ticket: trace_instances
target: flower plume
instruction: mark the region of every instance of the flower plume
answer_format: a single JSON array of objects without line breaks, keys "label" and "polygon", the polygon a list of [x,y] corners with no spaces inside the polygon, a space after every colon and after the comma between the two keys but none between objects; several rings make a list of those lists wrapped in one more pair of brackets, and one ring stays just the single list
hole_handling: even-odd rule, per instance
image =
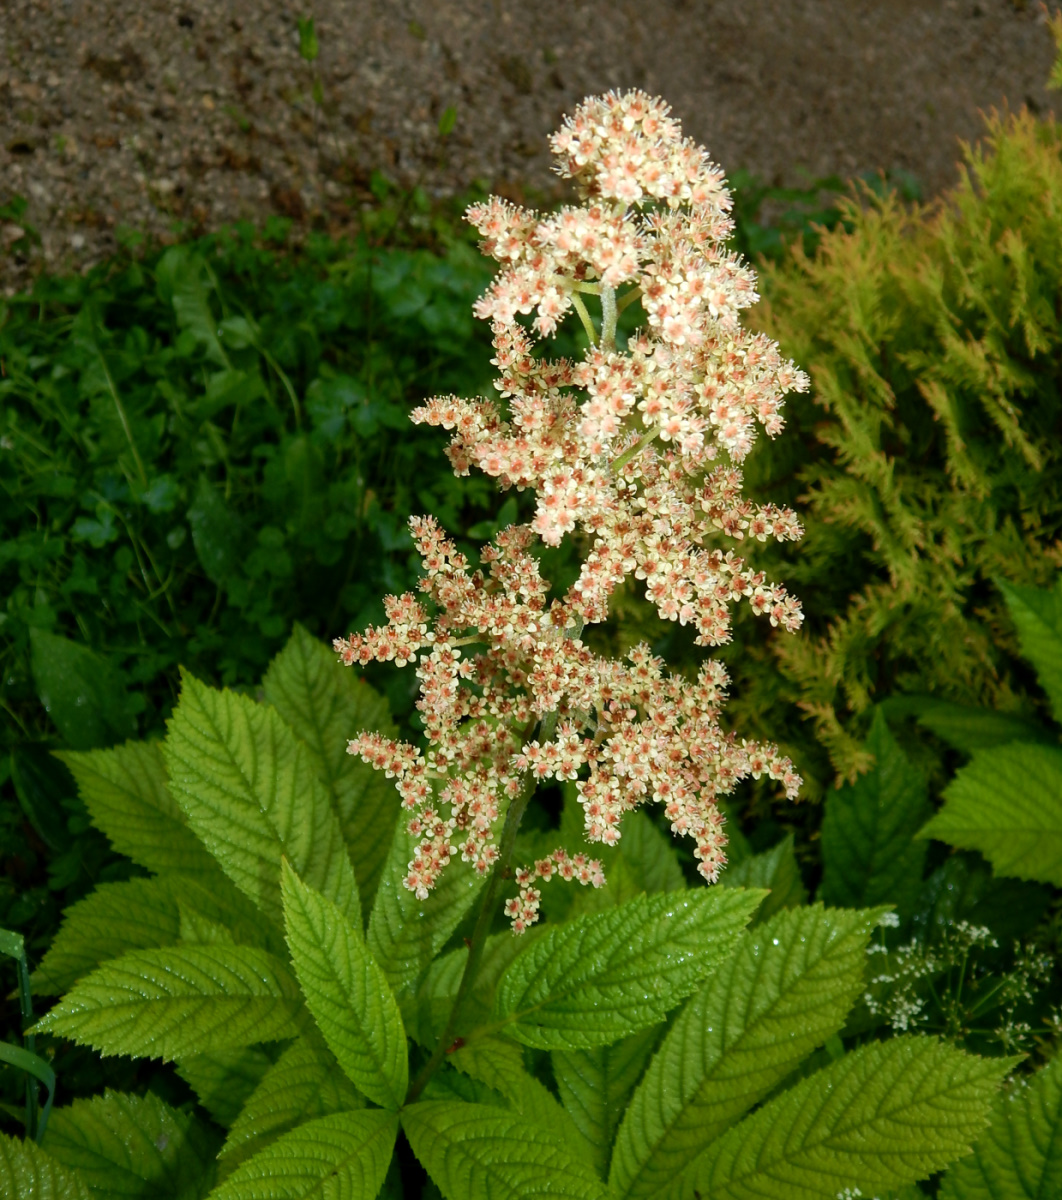
[{"label": "flower plume", "polygon": [[[449,456],[457,475],[480,469],[504,488],[535,493],[534,517],[497,534],[475,571],[431,516],[409,523],[424,566],[421,594],[387,598],[387,624],[334,642],[343,662],[416,664],[426,749],[365,733],[348,748],[395,779],[418,847],[404,883],[424,898],[455,854],[486,875],[498,858],[496,831],[502,811],[525,789],[547,779],[574,781],[583,807],[587,840],[613,846],[622,836],[622,815],[645,802],[660,804],[674,832],[692,838],[701,875],[713,883],[726,863],[724,823],[716,802],[745,777],[768,776],[795,797],[801,780],[774,746],[739,739],[718,724],[729,678],[719,662],[705,661],[695,682],[670,674],[645,645],[619,660],[598,656],[582,640],[585,625],[606,621],[611,594],[629,577],[639,581],[662,619],[692,626],[698,646],[715,647],[731,640],[731,608],[743,599],[773,625],[794,633],[803,621],[799,602],[737,552],[743,545],[802,536],[794,512],[744,498],[741,465],[761,428],[772,438],[782,430],[782,397],[809,382],[767,337],[741,329],[739,311],[757,300],[754,272],[724,245],[733,227],[722,172],[687,138],[663,102],[636,91],[587,99],[551,139],[560,174],[574,181],[581,203],[546,217],[493,198],[467,212],[500,270],[475,310],[493,329],[498,399],[435,397],[411,416],[452,432]],[[601,863],[562,850],[515,873],[520,894],[505,907],[518,933],[537,920],[541,883],[555,877],[601,886]],[[563,598],[551,602],[536,550],[569,537],[584,551],[579,576]],[[546,358],[535,345],[574,313],[591,343],[579,361]],[[647,320],[623,347],[617,343],[617,313],[637,300]],[[601,324],[595,325],[586,301],[600,302]]]}]

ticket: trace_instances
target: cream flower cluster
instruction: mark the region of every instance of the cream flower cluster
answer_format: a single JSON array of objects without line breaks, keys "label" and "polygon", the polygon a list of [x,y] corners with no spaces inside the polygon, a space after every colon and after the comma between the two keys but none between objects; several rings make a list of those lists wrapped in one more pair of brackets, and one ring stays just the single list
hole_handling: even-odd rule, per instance
[{"label": "cream flower cluster", "polygon": [[[746,777],[769,776],[795,797],[801,780],[775,747],[738,740],[718,725],[728,679],[720,663],[705,662],[695,683],[669,674],[644,645],[620,661],[595,655],[581,637],[585,625],[607,621],[610,597],[628,577],[641,582],[661,618],[693,627],[698,645],[719,646],[731,638],[731,608],[742,599],[774,625],[794,633],[803,621],[799,602],[736,553],[742,543],[797,539],[803,533],[794,512],[744,498],[740,466],[761,427],[773,438],[782,428],[782,396],[809,383],[767,337],[740,328],[738,311],[756,299],[752,272],[722,246],[732,227],[722,174],[681,131],[662,102],[634,91],[586,100],[551,140],[563,174],[575,180],[583,205],[544,218],[496,199],[471,207],[468,216],[502,270],[475,310],[492,325],[499,400],[436,397],[411,416],[453,432],[448,454],[457,475],[478,468],[507,488],[535,493],[535,516],[498,534],[475,571],[430,516],[410,522],[424,567],[421,594],[387,598],[387,625],[335,641],[343,663],[416,663],[426,749],[363,733],[348,748],[395,779],[419,844],[404,883],[424,898],[455,854],[486,875],[497,860],[496,832],[506,805],[539,780],[573,780],[583,806],[587,839],[613,845],[621,839],[623,814],[650,800],[661,805],[673,831],[692,838],[702,876],[714,883],[726,861],[723,820],[716,803]],[[521,895],[506,905],[518,933],[537,920],[541,882],[558,877],[601,886],[601,864],[560,850],[516,875]],[[538,544],[554,546],[573,535],[583,555],[579,577],[563,597],[549,602],[550,585],[539,574]],[[548,335],[574,309],[592,342],[580,361],[551,360],[536,352],[534,335]],[[637,300],[648,322],[624,347],[617,344],[617,313]],[[600,300],[600,330],[594,325],[585,300]]]}]

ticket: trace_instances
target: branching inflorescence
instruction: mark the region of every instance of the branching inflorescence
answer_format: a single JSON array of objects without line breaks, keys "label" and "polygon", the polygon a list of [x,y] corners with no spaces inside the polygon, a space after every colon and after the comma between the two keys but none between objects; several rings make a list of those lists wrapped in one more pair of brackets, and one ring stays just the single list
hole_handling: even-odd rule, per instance
[{"label": "branching inflorescence", "polygon": [[[410,594],[386,599],[387,624],[334,642],[344,664],[416,663],[427,751],[368,732],[349,743],[349,750],[396,779],[413,836],[421,838],[404,884],[425,899],[454,854],[488,875],[500,855],[495,835],[500,814],[541,780],[575,780],[590,842],[617,843],[623,814],[650,800],[662,805],[674,832],[692,837],[701,875],[714,883],[726,862],[724,822],[716,803],[748,775],[776,779],[793,798],[801,780],[775,746],[740,740],[718,725],[729,677],[721,664],[706,660],[695,682],[668,673],[644,644],[619,661],[593,654],[581,638],[585,625],[607,620],[610,595],[630,574],[640,581],[662,618],[694,627],[698,645],[717,646],[730,640],[730,607],[743,598],[773,624],[793,633],[803,621],[799,602],[727,547],[744,540],[797,539],[803,533],[794,512],[745,500],[740,467],[761,425],[772,438],[782,429],[782,395],[809,382],[767,337],[742,330],[737,314],[757,299],[754,274],[723,245],[732,228],[723,177],[701,148],[685,138],[663,102],[636,91],[585,100],[551,141],[560,174],[575,181],[582,204],[546,217],[493,198],[467,213],[502,268],[475,311],[492,326],[501,403],[440,396],[413,412],[412,419],[454,431],[448,454],[459,476],[476,466],[507,488],[534,490],[538,507],[530,524],[509,526],[486,547],[476,572],[429,515],[409,522],[424,566],[423,601]],[[560,850],[515,875],[521,894],[506,905],[516,933],[538,920],[539,882],[558,876],[600,886],[601,864]],[[551,602],[535,551],[540,543],[556,547],[570,533],[586,551],[578,579],[564,597]],[[592,343],[580,362],[535,355],[533,337],[550,335],[573,309]],[[637,299],[648,322],[623,348],[616,341],[617,313]],[[601,300],[600,329],[587,311],[587,296]]]}]

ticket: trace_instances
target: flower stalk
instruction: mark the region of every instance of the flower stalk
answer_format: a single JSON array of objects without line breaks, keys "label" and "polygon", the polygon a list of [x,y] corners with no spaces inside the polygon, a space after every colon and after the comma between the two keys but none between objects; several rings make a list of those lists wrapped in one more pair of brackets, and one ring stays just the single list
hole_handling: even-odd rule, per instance
[{"label": "flower stalk", "polygon": [[527,786],[511,803],[507,812],[500,839],[498,858],[485,888],[469,945],[469,953],[446,1025],[436,1044],[430,1057],[411,1084],[406,1103],[413,1103],[420,1097],[428,1081],[442,1063],[452,1047],[464,1005],[472,991],[481,965],[486,943],[496,912],[496,905],[503,882],[511,875],[511,864],[519,826],[534,791],[533,786]]}]

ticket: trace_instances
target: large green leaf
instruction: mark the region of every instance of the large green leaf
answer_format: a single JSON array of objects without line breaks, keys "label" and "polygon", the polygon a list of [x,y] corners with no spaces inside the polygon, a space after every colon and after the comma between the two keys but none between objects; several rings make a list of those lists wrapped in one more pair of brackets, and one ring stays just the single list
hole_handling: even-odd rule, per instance
[{"label": "large green leaf", "polygon": [[1023,654],[1036,669],[1038,680],[1049,698],[1053,715],[1056,721],[1062,724],[1062,581],[1050,590],[1016,586],[1000,580],[998,585],[1006,601],[1017,630]]},{"label": "large green leaf", "polygon": [[231,692],[213,690],[185,673],[180,701],[169,723],[164,750],[173,794],[193,828],[235,884],[269,916],[281,924],[280,861],[285,855],[303,879],[334,901],[356,925],[361,921],[357,885],[338,823],[325,788],[316,777],[308,751],[273,709]]},{"label": "large green leaf", "polygon": [[865,746],[876,758],[872,769],[853,783],[828,791],[821,835],[823,874],[820,898],[830,904],[853,906],[892,903],[907,911],[914,903],[920,886],[927,847],[916,835],[931,813],[925,779],[908,761],[888,728],[884,715],[877,710]]},{"label": "large green leaf", "polygon": [[170,882],[157,878],[102,884],[91,894],[65,910],[61,927],[32,979],[35,991],[48,995],[57,995],[69,989],[77,980],[104,962],[133,950],[155,948],[173,944],[178,938],[180,920],[177,903]]},{"label": "large green leaf", "polygon": [[333,1056],[318,1038],[300,1037],[288,1047],[277,1061],[266,1073],[233,1123],[219,1157],[230,1167],[248,1159],[292,1128],[319,1117],[365,1107],[365,1101],[338,1067]]},{"label": "large green leaf", "polygon": [[579,1049],[608,1044],[664,1019],[668,1011],[688,996],[712,969],[725,959],[764,893],[704,887],[695,891],[638,897],[618,907],[583,917],[548,931],[513,962],[500,981],[495,1000],[495,1019],[508,1022],[507,1032],[527,1044],[546,1049]]},{"label": "large green leaf", "polygon": [[334,652],[296,623],[291,639],[271,664],[262,682],[265,697],[308,747],[317,774],[329,792],[344,835],[364,903],[370,905],[384,868],[400,807],[393,781],[347,752],[347,742],[363,729],[393,735],[395,729],[386,700],[348,668],[339,663]]},{"label": "large green leaf", "polygon": [[541,1126],[521,1114],[482,1105],[448,1101],[426,1101],[402,1110],[402,1125],[413,1150],[447,1200],[529,1200],[546,1196],[568,1200],[604,1200],[606,1192],[590,1164],[576,1156],[559,1130]]},{"label": "large green leaf", "polygon": [[41,702],[64,740],[72,749],[82,751],[127,738],[136,734],[136,723],[119,674],[111,661],[98,655],[87,646],[43,629],[30,628],[32,672]]},{"label": "large green leaf", "polygon": [[1014,741],[1038,741],[1051,742],[1055,740],[1044,727],[1018,713],[971,707],[929,696],[900,695],[887,698],[879,707],[889,719],[913,716],[948,745],[966,754]]},{"label": "large green leaf", "polygon": [[992,864],[997,874],[1062,885],[1062,749],[1042,745],[1010,744],[975,755],[944,791],[945,807],[924,827],[923,834],[965,849],[979,850]]},{"label": "large green leaf", "polygon": [[218,870],[214,888],[204,886],[197,878],[171,874],[150,879],[135,879],[119,883],[101,884],[94,893],[67,909],[59,932],[34,978],[36,988],[46,994],[58,994],[70,988],[76,980],[103,963],[132,950],[158,948],[188,939],[189,919],[224,924],[237,941],[283,952],[282,940],[262,925],[252,905]]},{"label": "large green leaf", "polygon": [[[434,960],[415,995],[407,994],[402,1003],[403,1018],[408,1033],[425,1046],[431,1046],[446,1026],[468,958],[468,947],[463,945]],[[533,927],[521,937],[515,937],[509,929],[488,937],[475,981],[461,1008],[456,1032],[462,1036],[489,1022],[498,983],[510,963],[549,928],[540,924]]]},{"label": "large green leaf", "polygon": [[545,1127],[558,1129],[563,1133],[576,1153],[583,1153],[585,1148],[576,1129],[566,1118],[564,1112],[549,1089],[524,1069],[522,1048],[514,1042],[497,1037],[483,1037],[450,1052],[447,1059],[457,1070],[492,1089],[515,1111],[524,1114],[533,1122]]},{"label": "large green leaf", "polygon": [[403,884],[417,841],[407,831],[405,821],[399,821],[370,916],[366,944],[399,1000],[412,993],[431,965],[432,961],[471,908],[484,882],[468,865],[454,859],[442,874],[439,882],[425,901],[418,900]]},{"label": "large green leaf", "polygon": [[94,1200],[86,1181],[76,1172],[66,1167],[31,1141],[16,1139],[0,1133],[0,1196],[9,1197],[13,1200]]},{"label": "large green leaf", "polygon": [[696,1191],[712,1200],[761,1200],[769,1196],[785,1196],[787,1200],[824,1200],[850,1188],[871,1196],[879,1189],[901,1187],[938,1171],[963,1154],[983,1131],[998,1083],[1016,1059],[980,1059],[933,1039],[904,1036],[865,1045],[795,1085],[728,1130],[703,1154],[690,1181]]},{"label": "large green leaf", "polygon": [[725,887],[768,888],[770,893],[752,919],[752,925],[761,923],[783,909],[796,907],[806,903],[808,896],[802,880],[795,854],[793,836],[789,835],[766,852],[745,857],[735,866],[729,867],[724,871],[721,881]]},{"label": "large green leaf", "polygon": [[217,1050],[208,1054],[200,1053],[183,1056],[177,1061],[177,1072],[192,1088],[204,1109],[223,1127],[231,1126],[256,1088],[273,1064],[271,1058],[261,1049],[252,1046]]},{"label": "large green leaf", "polygon": [[703,1150],[790,1074],[807,1055],[843,1026],[847,1012],[862,988],[866,945],[881,911],[830,910],[817,906],[781,912],[743,937],[735,953],[686,1005],[653,1059],[622,1123],[613,1154],[610,1187],[615,1197],[685,1197],[690,1195],[690,1174]]},{"label": "large green leaf", "polygon": [[624,816],[619,847],[639,886],[649,893],[683,890],[686,886],[673,841],[658,829],[646,812],[637,810]]},{"label": "large green leaf", "polygon": [[584,1140],[583,1152],[588,1154],[602,1178],[607,1176],[613,1143],[631,1094],[660,1035],[660,1028],[651,1026],[611,1045],[584,1050],[553,1051],[552,1064],[561,1100],[575,1128]]},{"label": "large green leaf", "polygon": [[375,1200],[390,1162],[399,1123],[394,1114],[379,1110],[336,1113],[298,1126],[245,1162],[211,1194],[211,1200]]},{"label": "large green leaf", "polygon": [[37,1025],[37,1031],[65,1035],[105,1053],[168,1059],[192,1053],[204,1053],[293,1036],[297,1031],[295,1019],[302,1004],[298,988],[283,962],[258,948],[222,944],[215,946],[182,946],[132,952],[105,964],[77,984]]},{"label": "large green leaf", "polygon": [[175,871],[213,883],[222,875],[215,862],[190,828],[180,808],[170,794],[159,742],[128,742],[112,749],[82,753],[66,752],[56,755],[67,765],[77,781],[79,792],[96,826],[106,834],[116,849],[153,873]]},{"label": "large green leaf", "polygon": [[563,802],[559,833],[539,832],[533,856],[537,858],[552,851],[559,842],[572,853],[583,852],[602,861],[608,883],[604,889],[558,887],[546,891],[543,904],[550,909],[550,916],[597,911],[629,899],[642,890],[649,893],[683,890],[686,885],[673,839],[664,834],[644,810],[636,810],[623,817],[621,841],[614,848],[585,840],[585,814],[574,783],[566,782],[562,787]]},{"label": "large green leaf", "polygon": [[335,904],[301,882],[285,861],[282,885],[286,931],[293,963],[308,1006],[337,1062],[361,1093],[380,1106],[397,1110],[404,1100],[409,1081],[406,1036],[398,1006],[383,973],[367,949],[361,929],[351,924]]},{"label": "large green leaf", "polygon": [[[426,1081],[420,1100],[458,1100],[463,1102],[481,1104],[507,1110],[515,1107],[499,1092],[468,1074],[458,1070],[452,1062],[448,1061]],[[555,1099],[551,1098],[555,1112],[558,1106]],[[507,1044],[519,1052],[519,1048],[513,1043]]]},{"label": "large green leaf", "polygon": [[939,1195],[941,1200],[1048,1200],[1062,1196],[1062,1060],[1056,1058],[1030,1080],[1018,1083],[1010,1094],[997,1101],[990,1126],[975,1145],[973,1154],[957,1163],[945,1176]]},{"label": "large green leaf", "polygon": [[217,1136],[191,1114],[178,1111],[150,1092],[141,1097],[107,1090],[103,1095],[75,1101],[72,1105],[52,1111],[44,1148],[64,1165],[77,1170],[98,1197],[121,1198],[196,1200],[208,1193],[216,1177]]}]

